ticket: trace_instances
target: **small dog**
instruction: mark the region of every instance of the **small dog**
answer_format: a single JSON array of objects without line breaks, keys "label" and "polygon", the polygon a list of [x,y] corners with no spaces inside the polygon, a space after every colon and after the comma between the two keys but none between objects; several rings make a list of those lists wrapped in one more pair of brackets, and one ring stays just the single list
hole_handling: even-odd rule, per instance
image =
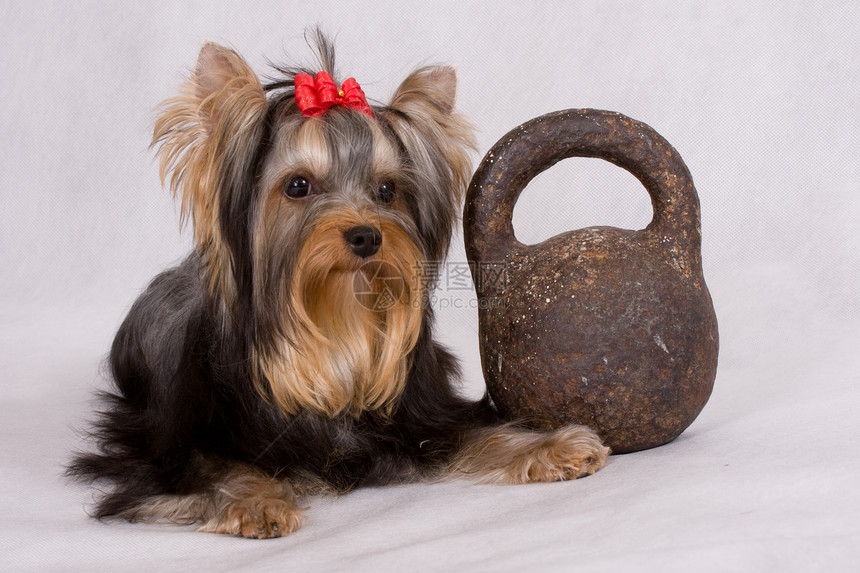
[{"label": "small dog", "polygon": [[96,502],[95,517],[198,525],[198,530],[256,538],[280,537],[301,527],[304,517],[297,499],[325,491],[343,493],[360,486],[425,479],[466,478],[481,482],[516,484],[570,479],[594,473],[610,453],[593,431],[578,425],[541,433],[501,420],[488,397],[476,402],[465,400],[453,390],[459,371],[453,355],[432,340],[433,313],[427,300],[435,279],[419,270],[445,257],[470,172],[469,152],[474,149],[471,123],[454,111],[457,78],[453,67],[424,67],[407,76],[388,105],[370,106],[353,78],[336,85],[332,44],[318,32],[316,39],[322,71],[276,67],[279,77],[264,86],[237,52],[206,42],[182,95],[164,102],[154,130],[162,180],[181,201],[182,215],[192,220],[196,248],[182,264],[157,276],[134,304],[114,340],[108,360],[116,391],[101,396],[107,405],[93,431],[99,451],[79,454],[68,470],[73,477],[111,482],[113,487]]}]

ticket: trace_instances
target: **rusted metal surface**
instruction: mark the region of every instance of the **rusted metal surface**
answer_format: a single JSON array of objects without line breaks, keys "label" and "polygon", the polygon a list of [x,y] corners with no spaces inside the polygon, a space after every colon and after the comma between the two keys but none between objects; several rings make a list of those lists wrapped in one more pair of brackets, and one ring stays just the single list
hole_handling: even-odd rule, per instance
[{"label": "rusted metal surface", "polygon": [[[688,170],[677,151],[650,127],[620,114],[596,110],[566,110],[535,118],[508,133],[490,150],[474,176],[467,195],[464,223],[466,246],[479,299],[480,351],[485,378],[491,397],[505,416],[526,419],[537,427],[552,428],[572,422],[593,426],[616,454],[659,446],[674,439],[694,421],[710,396],[717,369],[718,333],[713,305],[701,271],[699,200]],[[594,227],[567,232],[530,247],[515,240],[511,219],[518,196],[532,178],[566,157],[596,157],[610,161],[637,176],[651,196],[655,217],[646,229],[633,231],[607,227]]]}]

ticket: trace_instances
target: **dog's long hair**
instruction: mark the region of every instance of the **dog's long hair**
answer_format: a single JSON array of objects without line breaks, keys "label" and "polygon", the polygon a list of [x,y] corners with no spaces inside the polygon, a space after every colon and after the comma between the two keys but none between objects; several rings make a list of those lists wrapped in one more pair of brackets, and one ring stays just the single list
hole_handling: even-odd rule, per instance
[{"label": "dog's long hair", "polygon": [[[164,180],[182,204],[182,216],[193,221],[196,249],[181,265],[156,277],[132,308],[112,346],[108,363],[117,391],[101,396],[107,406],[94,430],[100,452],[80,455],[70,469],[74,475],[112,480],[117,487],[97,503],[96,517],[121,514],[154,494],[196,492],[212,478],[210,459],[242,460],[270,473],[303,482],[312,476],[340,492],[362,484],[405,479],[448,458],[464,429],[488,423],[495,416],[485,401],[473,404],[458,397],[451,386],[458,372],[454,358],[431,339],[433,319],[426,295],[432,287],[432,273],[421,273],[422,266],[444,258],[470,171],[469,153],[473,146],[471,123],[453,111],[456,82],[452,68],[420,68],[403,82],[387,106],[373,106],[374,118],[337,108],[309,121],[295,105],[293,77],[315,70],[278,67],[279,78],[264,86],[236,52],[207,43],[181,96],[165,101],[153,134]],[[358,257],[348,252],[342,237],[344,229],[364,224],[376,225],[383,238],[376,258],[398,274],[401,291],[387,308],[368,308],[354,295],[355,274],[365,272]],[[297,176],[307,177],[314,188],[305,200],[285,200],[282,188]],[[320,69],[336,74],[331,44],[319,36]],[[381,181],[393,184],[397,195],[390,203],[372,196]]]},{"label": "dog's long hair", "polygon": [[[406,77],[387,105],[373,105],[372,116],[336,106],[311,119],[300,113],[295,96],[295,75],[318,70],[276,67],[278,76],[265,86],[236,52],[211,43],[203,46],[194,71],[180,96],[164,102],[152,138],[160,160],[161,178],[180,201],[183,219],[193,222],[195,249],[182,264],[157,276],[131,308],[112,345],[108,362],[115,389],[101,395],[104,407],[92,432],[97,451],[79,454],[69,468],[71,476],[113,484],[97,502],[94,516],[204,523],[205,530],[252,536],[274,536],[301,523],[293,491],[346,491],[360,485],[409,480],[443,471],[509,483],[563,479],[594,472],[607,454],[591,431],[580,427],[545,435],[501,425],[489,399],[466,401],[454,391],[459,369],[451,354],[432,340],[433,314],[426,295],[434,288],[434,274],[423,270],[444,259],[470,172],[469,153],[474,147],[471,123],[454,111],[456,75],[451,67],[426,67]],[[336,76],[331,45],[317,34],[320,68]],[[229,500],[257,495],[244,507]],[[256,521],[243,517],[250,509],[257,513]]]}]

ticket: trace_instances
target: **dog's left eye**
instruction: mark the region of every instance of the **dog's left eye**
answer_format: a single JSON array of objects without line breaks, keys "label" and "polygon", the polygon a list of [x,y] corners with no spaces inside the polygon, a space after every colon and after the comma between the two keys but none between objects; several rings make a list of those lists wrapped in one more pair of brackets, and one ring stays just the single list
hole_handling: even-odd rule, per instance
[{"label": "dog's left eye", "polygon": [[394,200],[395,196],[395,188],[394,183],[390,182],[384,182],[380,184],[377,190],[377,197],[381,202],[386,203],[390,203]]},{"label": "dog's left eye", "polygon": [[311,184],[305,177],[299,176],[293,178],[284,186],[283,191],[288,197],[296,199],[307,196],[311,190]]}]

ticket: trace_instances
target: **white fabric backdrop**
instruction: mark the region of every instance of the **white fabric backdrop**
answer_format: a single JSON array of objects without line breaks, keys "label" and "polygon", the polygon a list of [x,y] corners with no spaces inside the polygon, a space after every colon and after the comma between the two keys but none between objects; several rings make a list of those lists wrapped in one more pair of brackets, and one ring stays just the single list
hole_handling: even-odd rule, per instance
[{"label": "white fabric backdrop", "polygon": [[[11,570],[232,570],[236,568],[375,571],[656,570],[848,570],[860,559],[858,421],[860,260],[860,10],[855,2],[540,2],[301,2],[289,1],[130,4],[2,2],[0,6],[0,436],[0,568]],[[537,115],[564,108],[593,107],[619,111],[652,125],[680,151],[694,176],[702,203],[705,271],[721,326],[720,367],[712,399],[694,425],[674,443],[651,451],[614,457],[601,473],[577,482],[521,487],[490,487],[458,483],[363,490],[339,499],[312,500],[306,528],[280,541],[259,542],[193,533],[178,527],[96,523],[85,515],[92,491],[62,480],[60,473],[93,406],[92,392],[105,385],[99,366],[122,315],[153,274],[182,257],[191,244],[168,193],[160,189],[148,145],[155,104],[174,93],[206,37],[234,46],[263,74],[269,60],[307,60],[302,31],[318,22],[338,35],[340,69],[357,78],[371,98],[384,101],[411,67],[431,61],[456,64],[461,78],[459,108],[478,124],[481,155],[507,130]],[[651,217],[647,195],[631,175],[596,160],[568,160],[539,177],[524,195],[514,216],[518,237],[532,243],[569,228],[600,224],[642,228]],[[482,393],[472,292],[445,289],[439,293],[440,334],[465,362],[465,394]],[[464,262],[461,237],[456,238],[451,261]]]}]

